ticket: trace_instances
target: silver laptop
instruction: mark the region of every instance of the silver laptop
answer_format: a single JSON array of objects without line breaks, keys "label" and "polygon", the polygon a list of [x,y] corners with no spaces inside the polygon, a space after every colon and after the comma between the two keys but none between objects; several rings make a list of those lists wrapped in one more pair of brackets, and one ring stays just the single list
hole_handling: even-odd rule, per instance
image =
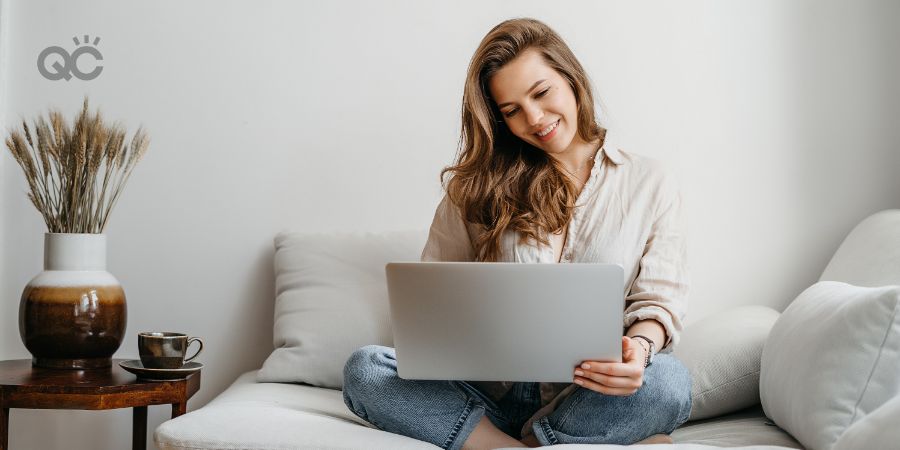
[{"label": "silver laptop", "polygon": [[469,262],[398,262],[385,265],[399,376],[404,379],[494,381],[572,382],[574,367],[586,360],[621,361],[621,342],[624,305],[624,269],[616,264],[482,263]]}]

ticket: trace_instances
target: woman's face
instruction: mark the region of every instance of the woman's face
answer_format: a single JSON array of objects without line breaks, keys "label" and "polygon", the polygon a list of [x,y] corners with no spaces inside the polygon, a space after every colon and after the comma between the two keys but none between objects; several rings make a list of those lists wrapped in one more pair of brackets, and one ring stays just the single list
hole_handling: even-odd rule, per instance
[{"label": "woman's face", "polygon": [[552,155],[558,155],[565,152],[582,140],[577,137],[578,121],[577,102],[573,91],[566,79],[546,63],[538,50],[529,48],[497,71],[489,81],[489,90],[511,132],[524,141]]}]

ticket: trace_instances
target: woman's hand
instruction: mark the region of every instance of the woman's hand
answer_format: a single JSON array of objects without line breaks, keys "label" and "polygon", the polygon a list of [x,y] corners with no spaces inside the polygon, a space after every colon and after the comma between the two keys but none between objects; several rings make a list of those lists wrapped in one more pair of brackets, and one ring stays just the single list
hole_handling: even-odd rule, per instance
[{"label": "woman's hand", "polygon": [[647,351],[643,345],[624,335],[622,341],[623,362],[610,362],[584,361],[580,366],[575,368],[574,376],[574,382],[583,387],[605,395],[627,396],[636,392],[642,385],[643,381],[644,363]]}]

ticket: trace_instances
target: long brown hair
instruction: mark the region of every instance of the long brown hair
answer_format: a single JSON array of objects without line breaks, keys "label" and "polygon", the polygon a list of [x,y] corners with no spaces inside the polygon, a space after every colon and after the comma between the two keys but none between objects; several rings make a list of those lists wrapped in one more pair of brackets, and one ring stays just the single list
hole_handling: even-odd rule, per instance
[{"label": "long brown hair", "polygon": [[542,235],[562,229],[571,219],[574,210],[577,188],[562,172],[553,158],[512,134],[489,93],[488,82],[496,72],[527,49],[533,48],[539,51],[545,62],[567,80],[575,95],[578,115],[578,134],[586,143],[602,139],[606,132],[595,120],[594,103],[589,80],[583,68],[569,48],[556,32],[538,20],[523,18],[504,21],[496,26],[485,36],[470,61],[465,84],[462,105],[462,126],[458,154],[454,165],[444,168],[440,174],[442,182],[448,172],[451,176],[445,186],[450,200],[459,208],[467,222],[483,227],[484,232],[477,236],[474,243],[476,258],[481,261],[497,261],[500,255],[502,237],[507,230],[519,231],[521,243],[530,240],[550,245]]}]

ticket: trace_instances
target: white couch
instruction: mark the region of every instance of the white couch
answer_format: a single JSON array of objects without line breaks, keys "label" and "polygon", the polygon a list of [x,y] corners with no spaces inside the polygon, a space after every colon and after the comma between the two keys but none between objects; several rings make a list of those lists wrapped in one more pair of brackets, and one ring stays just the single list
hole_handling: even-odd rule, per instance
[{"label": "white couch", "polygon": [[[276,349],[261,370],[244,373],[225,391],[202,408],[162,424],[155,432],[155,440],[160,449],[417,449],[438,448],[430,444],[375,429],[349,411],[342,401],[340,369],[349,351],[366,343],[390,344],[389,322],[384,324],[383,263],[388,260],[417,260],[423,233],[355,236],[337,235],[310,236],[282,233],[276,239],[277,300],[275,329]],[[703,449],[713,447],[772,448],[803,448],[800,442],[824,448],[887,448],[900,446],[900,400],[895,382],[876,379],[896,369],[900,348],[892,349],[900,332],[900,317],[887,316],[873,333],[874,348],[867,350],[877,357],[860,384],[848,377],[852,392],[836,391],[802,371],[843,370],[834,358],[810,359],[811,355],[798,355],[796,368],[781,368],[780,351],[796,341],[796,329],[806,327],[785,321],[790,313],[792,321],[803,320],[803,308],[788,309],[783,316],[763,306],[748,306],[688,325],[676,353],[691,370],[694,381],[692,419],[673,433],[674,444],[647,448]],[[900,210],[888,210],[866,218],[847,236],[817,283],[797,299],[843,290],[871,297],[881,306],[897,304],[900,281]],[[800,385],[814,397],[836,396],[832,404],[816,405],[790,395]],[[619,446],[562,445],[558,448],[614,448]],[[327,316],[317,316],[325,309],[348,302]],[[787,334],[786,341],[772,342],[770,336]],[[816,306],[818,298],[803,298],[804,304]],[[334,317],[349,328],[335,330]],[[289,297],[294,289],[301,289],[300,297]],[[889,286],[875,290],[855,287]],[[296,266],[285,262],[304,259]],[[263,382],[259,380],[280,380],[293,382]]]}]

